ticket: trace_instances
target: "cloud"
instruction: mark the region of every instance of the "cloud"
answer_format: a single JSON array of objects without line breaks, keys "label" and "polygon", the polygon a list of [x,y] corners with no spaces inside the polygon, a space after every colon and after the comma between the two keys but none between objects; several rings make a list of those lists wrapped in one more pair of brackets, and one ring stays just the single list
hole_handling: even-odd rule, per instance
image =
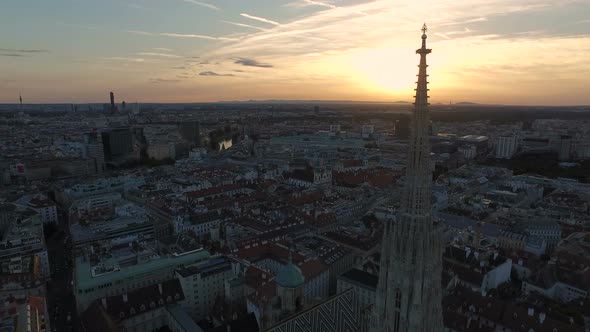
[{"label": "cloud", "polygon": [[476,18],[470,19],[454,22],[449,22],[441,24],[438,25],[441,26],[460,25],[461,25],[469,23],[482,22],[487,21],[487,18],[485,17],[480,17]]},{"label": "cloud", "polygon": [[220,39],[217,37],[209,36],[205,35],[193,34],[189,34],[169,33],[160,33],[159,35],[163,36],[179,38],[195,38],[211,40],[215,40]]},{"label": "cloud", "polygon": [[152,48],[155,50],[165,52],[172,52],[175,50],[168,48]]},{"label": "cloud", "polygon": [[20,53],[46,53],[50,52],[48,50],[40,49],[14,49],[0,48],[0,52]]},{"label": "cloud", "polygon": [[[125,30],[125,32],[141,35],[152,36],[163,36],[177,38],[194,38],[210,40],[230,41],[234,41],[238,40],[237,38],[225,37],[217,37],[205,35],[197,34],[191,34],[171,33],[165,32],[167,33],[154,33],[146,31],[138,30]],[[165,48],[154,48],[157,50],[162,50],[167,52],[173,50]]]},{"label": "cloud", "polygon": [[38,49],[16,49],[4,48],[0,48],[0,56],[5,57],[30,57],[36,54],[46,53],[50,52],[48,50]]},{"label": "cloud", "polygon": [[172,67],[172,69],[186,69],[186,67],[184,66],[175,66],[177,67]]},{"label": "cloud", "polygon": [[262,22],[267,23],[274,25],[280,25],[280,23],[272,20],[261,17],[255,16],[245,13],[241,13],[240,15],[244,17]]},{"label": "cloud", "polygon": [[219,76],[217,77],[226,76],[236,76],[232,74],[222,74],[211,71],[204,71],[199,73],[200,76]]},{"label": "cloud", "polygon": [[182,58],[182,56],[175,55],[173,54],[164,53],[146,52],[139,52],[141,53],[136,53],[139,55],[156,57],[173,58]]},{"label": "cloud", "polygon": [[219,11],[222,9],[212,4],[207,3],[199,1],[191,0],[183,0],[184,2],[193,4],[204,7],[214,10]]},{"label": "cloud", "polygon": [[329,3],[317,1],[311,0],[302,0],[306,3],[312,5],[320,6],[325,7],[326,7],[333,9],[338,7],[334,5]]},{"label": "cloud", "polygon": [[124,57],[105,57],[101,59],[108,60],[124,61],[135,62],[145,62],[147,61],[143,58]]},{"label": "cloud", "polygon": [[153,78],[149,80],[151,81],[149,82],[154,83],[173,83],[180,82],[180,80],[178,79],[173,79],[157,78]]},{"label": "cloud", "polygon": [[237,26],[242,27],[244,27],[258,30],[262,31],[266,31],[266,29],[255,26],[250,25],[236,22],[230,21],[221,20],[220,22]]},{"label": "cloud", "polygon": [[27,55],[16,53],[0,53],[0,56],[7,57],[28,57]]},{"label": "cloud", "polygon": [[240,64],[244,66],[258,67],[263,68],[271,68],[274,66],[268,63],[261,63],[255,60],[246,58],[240,58],[234,61],[235,64]]},{"label": "cloud", "polygon": [[150,32],[138,30],[125,30],[126,32],[134,34],[143,35],[147,35],[151,36],[155,34]]}]

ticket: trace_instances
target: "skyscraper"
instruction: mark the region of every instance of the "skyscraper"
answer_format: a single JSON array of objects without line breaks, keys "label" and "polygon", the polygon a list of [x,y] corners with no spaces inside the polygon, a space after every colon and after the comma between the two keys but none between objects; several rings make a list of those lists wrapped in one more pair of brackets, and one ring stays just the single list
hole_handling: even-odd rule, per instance
[{"label": "skyscraper", "polygon": [[115,113],[116,111],[116,107],[115,103],[114,94],[113,92],[110,92],[110,111],[111,113]]},{"label": "skyscraper", "polygon": [[442,246],[440,232],[433,222],[431,214],[431,184],[432,178],[428,129],[429,122],[428,105],[427,70],[426,55],[432,51],[426,48],[426,24],[422,29],[422,47],[415,52],[420,55],[419,70],[413,114],[413,129],[410,136],[409,149],[403,195],[399,214],[395,220],[386,223],[382,246],[381,264],[377,294],[377,301],[375,311],[376,319],[372,329],[376,332],[402,332],[415,331],[426,332],[443,331],[441,282],[442,262]]}]

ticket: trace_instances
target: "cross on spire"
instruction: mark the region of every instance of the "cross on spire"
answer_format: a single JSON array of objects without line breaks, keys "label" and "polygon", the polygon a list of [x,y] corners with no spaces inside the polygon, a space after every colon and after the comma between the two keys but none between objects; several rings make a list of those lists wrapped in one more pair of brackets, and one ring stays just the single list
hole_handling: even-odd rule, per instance
[{"label": "cross on spire", "polygon": [[427,23],[424,23],[421,29],[421,32],[422,30],[423,34],[427,34],[426,33],[428,29],[427,25],[425,24]]}]

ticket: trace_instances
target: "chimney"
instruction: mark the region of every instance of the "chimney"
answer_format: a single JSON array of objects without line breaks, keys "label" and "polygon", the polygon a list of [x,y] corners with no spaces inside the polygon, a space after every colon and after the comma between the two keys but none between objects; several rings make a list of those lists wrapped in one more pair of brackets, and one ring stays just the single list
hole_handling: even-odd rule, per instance
[{"label": "chimney", "polygon": [[161,296],[163,294],[163,290],[162,285],[161,283],[158,284],[158,289]]},{"label": "chimney", "polygon": [[543,312],[542,311],[539,315],[539,321],[541,325],[544,321],[546,317],[546,314]]},{"label": "chimney", "polygon": [[126,303],[128,302],[128,294],[126,293],[124,294],[123,295],[123,302]]},{"label": "chimney", "polygon": [[529,309],[528,307],[528,315],[532,317],[533,315],[534,317],[534,308],[530,307]]}]

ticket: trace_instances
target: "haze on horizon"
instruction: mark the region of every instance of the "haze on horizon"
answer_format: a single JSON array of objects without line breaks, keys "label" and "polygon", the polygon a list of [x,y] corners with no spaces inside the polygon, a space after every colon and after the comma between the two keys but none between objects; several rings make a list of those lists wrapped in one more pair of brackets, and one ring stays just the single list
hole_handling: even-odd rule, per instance
[{"label": "haze on horizon", "polygon": [[468,101],[482,103],[553,105],[573,105],[590,104],[588,89],[590,73],[590,2],[586,0],[458,0],[454,1],[352,0],[101,0],[5,0],[0,7],[0,103],[15,103],[21,91],[26,103],[71,103],[106,102],[110,91],[115,91],[118,101],[139,102],[199,102],[224,100],[277,99],[388,101],[411,100],[419,57],[413,52],[420,46],[420,27],[424,21],[429,25],[428,47],[434,49],[428,60],[433,103]]}]

